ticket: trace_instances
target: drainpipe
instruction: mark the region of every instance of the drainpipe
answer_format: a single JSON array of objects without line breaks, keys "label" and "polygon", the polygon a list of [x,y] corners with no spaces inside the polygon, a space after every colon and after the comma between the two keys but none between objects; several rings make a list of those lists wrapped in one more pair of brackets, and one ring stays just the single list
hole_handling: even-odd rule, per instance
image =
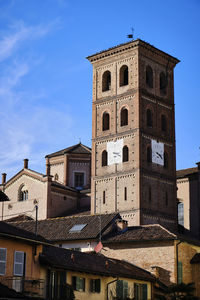
[{"label": "drainpipe", "polygon": [[109,300],[108,295],[109,297],[108,293],[109,289],[108,289],[110,284],[114,283],[114,282],[118,281],[118,278],[112,281],[107,283],[107,300]]},{"label": "drainpipe", "polygon": [[176,282],[178,285],[178,247],[182,242],[183,241],[179,241],[176,245],[176,268],[177,266],[176,275]]}]

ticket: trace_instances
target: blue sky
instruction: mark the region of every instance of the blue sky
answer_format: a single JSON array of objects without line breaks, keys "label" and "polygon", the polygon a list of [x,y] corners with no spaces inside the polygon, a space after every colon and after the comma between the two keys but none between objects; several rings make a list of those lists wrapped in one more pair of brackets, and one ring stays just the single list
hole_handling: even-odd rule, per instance
[{"label": "blue sky", "polygon": [[91,146],[91,121],[92,99],[92,66],[85,58],[89,55],[127,41],[126,35],[130,32],[130,28],[134,27],[134,36],[147,42],[181,60],[175,69],[175,96],[176,124],[177,168],[193,167],[200,158],[200,141],[199,124],[200,98],[199,94],[200,78],[200,62],[199,58],[200,50],[200,0],[178,0],[174,1],[146,0],[104,0],[98,1],[84,0],[0,0],[0,169],[1,173],[6,172],[9,178],[22,168],[24,158],[29,158],[29,167],[40,172],[45,172],[45,155],[80,142]]}]

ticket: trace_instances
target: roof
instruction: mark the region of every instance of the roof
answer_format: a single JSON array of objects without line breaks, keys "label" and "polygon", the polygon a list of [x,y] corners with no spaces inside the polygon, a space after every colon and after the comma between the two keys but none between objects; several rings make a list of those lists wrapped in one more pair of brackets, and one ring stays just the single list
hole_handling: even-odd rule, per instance
[{"label": "roof", "polygon": [[47,242],[48,244],[48,241],[41,236],[39,235],[36,236],[35,233],[27,231],[27,230],[16,227],[3,221],[0,221],[0,236],[4,236],[8,237],[17,238],[28,240],[34,242]]},{"label": "roof", "polygon": [[192,167],[194,168],[189,168],[185,169],[177,170],[176,175],[177,178],[181,178],[186,177],[190,175],[194,174],[198,172],[198,167]]},{"label": "roof", "polygon": [[[55,218],[43,220],[38,221],[38,234],[49,240],[53,242],[60,241],[68,240],[93,239],[98,238],[100,229],[99,225],[100,223],[100,215],[83,215],[79,216],[75,216]],[[101,215],[101,228],[103,232],[110,226],[119,215],[119,214],[114,213],[112,214],[107,214]],[[14,222],[11,224],[20,228],[25,229],[33,233],[35,229],[35,221],[21,221],[17,222]],[[80,232],[70,233],[69,231],[73,226],[78,224],[88,224]]]},{"label": "roof", "polygon": [[155,281],[155,277],[151,273],[132,264],[122,260],[112,259],[99,254],[90,254],[82,252],[77,251],[73,251],[62,248],[55,247],[49,246],[44,246],[43,251],[40,255],[40,263],[50,266],[74,271],[96,274],[105,276],[122,277],[132,278],[142,280],[151,281],[151,282]]},{"label": "roof", "polygon": [[81,143],[79,143],[77,144],[64,149],[45,156],[47,158],[53,157],[66,154],[68,153],[73,154],[91,154],[91,148],[90,148],[86,146]]},{"label": "roof", "polygon": [[127,227],[127,229],[117,233],[113,232],[103,235],[102,239],[103,243],[103,244],[113,242],[136,242],[140,241],[144,242],[145,241],[150,241],[173,240],[177,237],[176,236],[175,234],[169,231],[160,225],[156,224],[157,225],[147,225],[137,226]]},{"label": "roof", "polygon": [[100,58],[111,55],[110,54],[111,50],[114,50],[114,54],[118,52],[117,49],[117,48],[121,48],[119,50],[121,53],[121,49],[124,45],[125,46],[129,47],[124,50],[126,50],[130,48],[134,47],[138,45],[140,45],[150,48],[155,50],[153,51],[157,51],[161,53],[161,54],[166,56],[176,61],[177,64],[179,61],[178,59],[172,56],[161,50],[160,50],[152,45],[140,39],[136,39],[125,43],[120,44],[102,51],[96,53],[87,57],[87,59],[91,61],[95,60],[95,56],[102,54],[105,54],[98,58]]}]

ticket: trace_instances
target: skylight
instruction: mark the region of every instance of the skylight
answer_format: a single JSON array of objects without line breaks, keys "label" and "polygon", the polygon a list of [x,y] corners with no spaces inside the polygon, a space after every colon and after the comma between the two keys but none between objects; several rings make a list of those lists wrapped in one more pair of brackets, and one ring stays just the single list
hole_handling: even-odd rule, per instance
[{"label": "skylight", "polygon": [[77,224],[73,226],[69,231],[69,233],[81,232],[82,230],[87,224]]}]

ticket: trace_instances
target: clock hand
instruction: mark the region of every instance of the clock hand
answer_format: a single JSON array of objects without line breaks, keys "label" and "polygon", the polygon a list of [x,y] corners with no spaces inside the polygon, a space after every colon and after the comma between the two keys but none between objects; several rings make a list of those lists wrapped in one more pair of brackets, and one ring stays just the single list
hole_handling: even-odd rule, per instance
[{"label": "clock hand", "polygon": [[163,158],[161,154],[157,152],[156,151],[157,156],[158,156],[162,159]]}]

